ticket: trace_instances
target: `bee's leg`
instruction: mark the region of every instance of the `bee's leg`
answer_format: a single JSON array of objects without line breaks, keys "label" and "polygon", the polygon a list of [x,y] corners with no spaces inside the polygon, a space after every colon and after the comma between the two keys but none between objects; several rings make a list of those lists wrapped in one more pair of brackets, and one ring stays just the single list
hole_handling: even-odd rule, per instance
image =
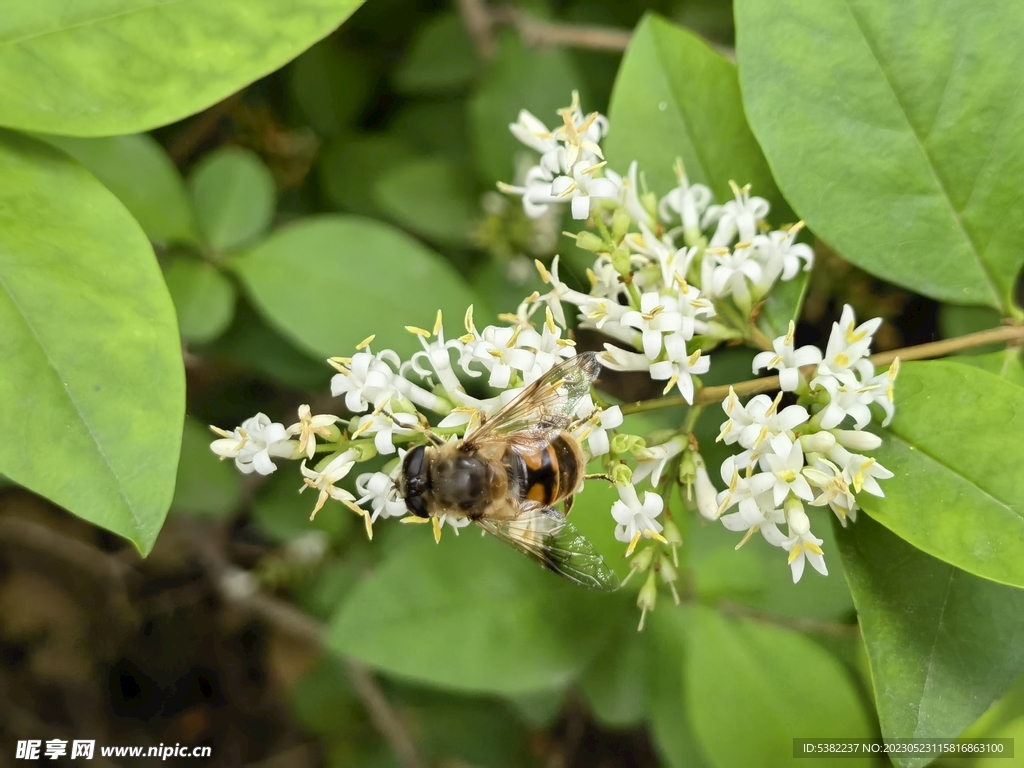
[{"label": "bee's leg", "polygon": [[574,495],[570,495],[565,498],[563,502],[564,506],[563,508],[565,516],[568,516],[574,503]]},{"label": "bee's leg", "polygon": [[603,473],[594,473],[590,474],[584,474],[584,480],[600,479],[608,481],[610,484],[615,485],[615,479],[610,475]]},{"label": "bee's leg", "polygon": [[403,424],[385,407],[383,406],[376,411],[389,418],[395,425],[404,429],[411,429],[425,435],[427,438],[435,447],[444,445],[445,441],[429,429],[429,423],[424,423],[425,419],[420,414],[420,417],[423,421],[415,425]]}]

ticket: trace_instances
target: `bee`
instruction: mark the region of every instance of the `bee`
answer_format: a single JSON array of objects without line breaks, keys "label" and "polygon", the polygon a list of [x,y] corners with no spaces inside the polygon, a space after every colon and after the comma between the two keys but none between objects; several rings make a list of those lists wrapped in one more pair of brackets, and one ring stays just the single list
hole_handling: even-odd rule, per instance
[{"label": "bee", "polygon": [[529,386],[507,405],[460,439],[446,441],[427,431],[431,445],[416,446],[405,455],[397,486],[409,511],[420,518],[465,517],[505,543],[563,577],[587,587],[611,590],[619,586],[617,577],[591,545],[554,505],[562,501],[568,514],[574,495],[585,477],[585,459],[577,439],[569,431],[575,408],[601,370],[595,354],[585,353],[565,360]]}]

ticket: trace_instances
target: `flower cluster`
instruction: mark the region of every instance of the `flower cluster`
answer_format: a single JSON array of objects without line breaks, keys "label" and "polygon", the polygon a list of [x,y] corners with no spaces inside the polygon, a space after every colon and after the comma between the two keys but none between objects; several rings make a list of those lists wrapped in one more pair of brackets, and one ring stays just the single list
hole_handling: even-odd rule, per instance
[{"label": "flower cluster", "polygon": [[[813,535],[805,506],[830,508],[844,526],[855,520],[858,508],[854,494],[862,491],[878,496],[884,495],[877,481],[893,474],[866,453],[880,446],[882,438],[863,430],[871,420],[870,404],[881,405],[887,425],[893,414],[893,384],[899,369],[898,359],[878,376],[867,357],[873,334],[880,324],[878,319],[856,326],[852,308],[845,306],[840,321],[834,324],[825,354],[813,347],[794,348],[794,329],[791,323],[788,335],[775,339],[772,352],[764,352],[754,357],[754,372],[764,368],[778,371],[782,391],[773,399],[761,393],[743,405],[732,389],[722,404],[726,417],[717,440],[744,449],[722,462],[721,477],[726,489],[717,494],[705,471],[698,469],[695,486],[698,510],[708,519],[720,519],[727,529],[745,534],[737,548],[759,531],[768,543],[787,550],[794,582],[801,578],[806,560],[821,574],[827,574],[820,539]],[[781,407],[786,392],[795,394],[796,403]],[[736,512],[722,514],[735,506]],[[785,523],[785,534],[778,528]]]},{"label": "flower cluster", "polygon": [[[755,317],[773,285],[812,268],[813,250],[797,240],[802,224],[774,230],[766,223],[769,202],[732,183],[732,199],[717,205],[708,186],[690,182],[681,163],[676,166],[677,186],[660,197],[645,188],[635,161],[622,175],[606,166],[600,143],[609,130],[608,120],[595,112],[585,116],[574,93],[572,105],[558,112],[562,124],[551,130],[525,110],[509,130],[538,157],[517,186],[499,185],[502,191],[520,197],[527,217],[546,217],[566,202],[573,218],[586,223],[575,244],[592,255],[587,291],[562,278],[558,255],[549,266],[535,262],[548,292],[529,295],[499,324],[477,329],[470,306],[463,320],[464,334],[447,335],[440,312],[431,330],[408,326],[422,348],[406,360],[390,349],[372,350],[373,336],[357,346],[353,356],[328,361],[337,369],[330,390],[353,416],[314,415],[302,405],[298,422],[287,428],[259,414],[211,444],[217,455],[233,458],[241,472],[274,472],[276,459],[299,459],[304,485],[318,491],[314,514],[331,498],[363,516],[369,536],[377,519],[399,517],[414,523],[399,492],[399,475],[405,450],[427,442],[427,430],[448,439],[464,435],[561,362],[576,355],[573,327],[593,329],[608,339],[599,359],[608,369],[645,372],[692,406],[684,425],[652,443],[622,430],[623,410],[586,397],[579,403],[572,428],[588,460],[596,458],[619,492],[609,520],[631,559],[631,574],[649,571],[637,601],[644,613],[654,607],[657,574],[675,592],[679,531],[668,513],[665,486],[678,480],[692,488],[699,513],[749,537],[756,532],[788,552],[795,581],[801,577],[805,561],[825,574],[820,540],[812,534],[806,507],[829,506],[844,524],[857,516],[856,492],[882,494],[877,480],[891,475],[865,453],[878,446],[879,438],[865,431],[875,403],[892,417],[892,384],[898,364],[877,375],[867,356],[878,319],[857,326],[847,306],[824,351],[794,345],[794,330],[772,342],[758,327]],[[726,416],[719,439],[738,451],[720,467],[725,490],[717,492],[690,430],[708,400],[696,399],[716,347],[740,341],[766,350],[755,357],[754,370],[777,371],[782,392],[775,399],[759,394],[744,405],[733,390],[723,403]],[[383,468],[358,474],[350,490],[340,486],[354,467],[378,455],[386,458]],[[457,531],[470,522],[466,517],[433,518],[435,537],[446,523]],[[786,393],[796,402],[783,406]]]}]

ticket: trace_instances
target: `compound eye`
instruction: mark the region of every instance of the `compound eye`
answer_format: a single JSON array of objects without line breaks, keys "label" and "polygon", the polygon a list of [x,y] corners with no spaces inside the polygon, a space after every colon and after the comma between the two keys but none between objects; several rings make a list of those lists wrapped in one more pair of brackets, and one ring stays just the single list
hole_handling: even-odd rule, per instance
[{"label": "compound eye", "polygon": [[423,496],[416,494],[418,495],[410,495],[405,498],[405,503],[410,512],[411,512],[416,516],[422,518],[428,518],[429,514]]}]

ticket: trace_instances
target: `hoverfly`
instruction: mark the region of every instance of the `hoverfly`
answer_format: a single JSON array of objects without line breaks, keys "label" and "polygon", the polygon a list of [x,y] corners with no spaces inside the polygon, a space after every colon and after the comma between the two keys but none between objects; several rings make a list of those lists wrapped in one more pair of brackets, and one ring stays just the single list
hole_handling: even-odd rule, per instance
[{"label": "hoverfly", "polygon": [[553,505],[563,501],[567,512],[584,477],[585,461],[578,440],[569,432],[574,410],[601,370],[594,353],[584,353],[564,361],[527,387],[517,397],[462,438],[447,441],[427,431],[431,444],[413,448],[405,455],[397,487],[411,513],[421,518],[447,516],[468,518],[484,530],[553,571],[578,584],[608,590],[618,587],[618,579],[591,544]]}]

